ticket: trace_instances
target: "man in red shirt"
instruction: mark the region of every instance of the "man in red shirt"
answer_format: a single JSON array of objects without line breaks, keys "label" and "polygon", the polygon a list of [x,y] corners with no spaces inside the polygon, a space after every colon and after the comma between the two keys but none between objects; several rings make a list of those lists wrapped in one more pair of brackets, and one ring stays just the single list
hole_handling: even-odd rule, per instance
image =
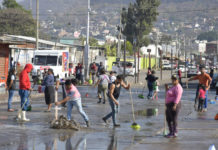
[{"label": "man in red shirt", "polygon": [[204,105],[204,111],[207,111],[207,104],[208,90],[209,90],[212,79],[211,78],[205,71],[205,67],[206,66],[202,65],[199,67],[201,74],[193,77],[188,80],[189,81],[195,80],[199,80],[199,84],[197,88],[195,102],[196,105],[197,96],[199,95],[199,85],[201,84],[205,86],[206,90]]},{"label": "man in red shirt", "polygon": [[17,117],[23,121],[28,121],[30,120],[26,118],[26,113],[29,103],[29,91],[33,90],[31,88],[31,83],[29,77],[29,75],[28,75],[32,70],[33,66],[30,64],[26,64],[25,68],[23,70],[20,74],[19,79],[20,84],[19,85],[19,93],[21,100],[21,104],[22,112],[21,116],[19,116]]}]

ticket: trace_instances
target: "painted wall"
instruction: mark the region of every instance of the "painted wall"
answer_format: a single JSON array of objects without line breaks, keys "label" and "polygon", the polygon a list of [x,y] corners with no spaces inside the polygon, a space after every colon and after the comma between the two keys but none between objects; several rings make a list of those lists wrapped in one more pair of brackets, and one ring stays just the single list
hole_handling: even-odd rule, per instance
[{"label": "painted wall", "polygon": [[[147,57],[141,57],[140,60],[140,70],[147,69],[149,66],[149,58]],[[107,66],[109,72],[110,71],[112,70],[112,63],[116,61],[116,57],[112,57],[110,56],[106,58],[108,59],[108,66],[108,68]],[[155,67],[155,58],[151,58],[151,66],[152,68]],[[134,59],[128,59],[127,57],[127,61],[133,61],[134,63]],[[157,64],[159,64],[159,60],[158,58]],[[119,59],[122,61],[123,61],[123,59]]]}]

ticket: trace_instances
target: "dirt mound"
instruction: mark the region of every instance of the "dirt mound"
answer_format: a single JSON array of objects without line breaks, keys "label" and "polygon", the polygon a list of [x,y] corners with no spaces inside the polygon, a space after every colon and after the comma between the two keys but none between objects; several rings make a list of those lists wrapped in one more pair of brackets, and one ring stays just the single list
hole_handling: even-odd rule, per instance
[{"label": "dirt mound", "polygon": [[54,129],[72,129],[76,131],[78,131],[80,128],[80,126],[76,121],[72,120],[68,121],[70,120],[66,120],[68,119],[62,115],[56,120],[55,118],[53,121],[52,120],[50,127]]}]

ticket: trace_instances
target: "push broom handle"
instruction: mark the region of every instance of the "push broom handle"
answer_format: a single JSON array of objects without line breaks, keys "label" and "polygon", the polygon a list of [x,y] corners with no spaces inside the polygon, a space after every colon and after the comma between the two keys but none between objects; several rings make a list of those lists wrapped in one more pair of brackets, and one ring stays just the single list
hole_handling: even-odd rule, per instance
[{"label": "push broom handle", "polygon": [[135,118],[134,109],[133,101],[132,97],[131,88],[129,88],[130,97],[132,108],[133,121],[135,122]]},{"label": "push broom handle", "polygon": [[[58,106],[55,106],[55,118],[57,121],[58,117]],[[55,90],[55,102],[59,101],[58,100],[58,92],[59,91]]]}]

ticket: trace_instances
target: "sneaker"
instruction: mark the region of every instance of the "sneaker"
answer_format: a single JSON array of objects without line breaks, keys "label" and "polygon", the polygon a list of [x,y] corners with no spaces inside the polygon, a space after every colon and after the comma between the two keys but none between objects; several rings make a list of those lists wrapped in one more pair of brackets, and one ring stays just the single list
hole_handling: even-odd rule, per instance
[{"label": "sneaker", "polygon": [[178,137],[178,132],[176,132],[173,134],[174,138]]},{"label": "sneaker", "polygon": [[173,138],[174,136],[174,134],[170,133],[164,137],[169,138]]},{"label": "sneaker", "polygon": [[204,107],[203,112],[207,112],[207,108],[205,108]]},{"label": "sneaker", "polygon": [[104,118],[102,118],[103,121],[107,124],[108,124],[107,120]]},{"label": "sneaker", "polygon": [[8,112],[14,112],[14,109],[8,109]]},{"label": "sneaker", "polygon": [[87,128],[88,127],[90,127],[90,125],[89,121],[86,121]]},{"label": "sneaker", "polygon": [[114,127],[120,127],[120,124],[114,124]]}]

